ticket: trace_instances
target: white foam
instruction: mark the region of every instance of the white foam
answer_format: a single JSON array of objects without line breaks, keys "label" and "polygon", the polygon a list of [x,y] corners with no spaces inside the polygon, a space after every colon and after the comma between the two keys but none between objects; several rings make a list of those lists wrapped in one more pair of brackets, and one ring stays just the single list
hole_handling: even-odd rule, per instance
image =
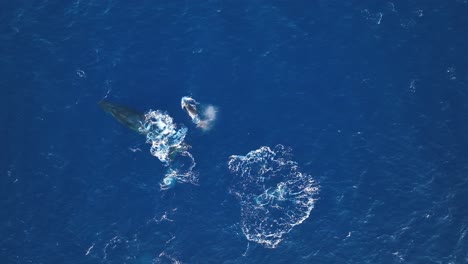
[{"label": "white foam", "polygon": [[268,248],[276,248],[283,239],[283,235],[289,233],[295,226],[300,224],[308,218],[315,204],[318,187],[311,176],[300,171],[295,161],[290,160],[290,151],[282,145],[278,145],[273,149],[263,147],[250,152],[245,156],[234,155],[229,158],[229,168],[236,176],[231,191],[239,199],[241,206],[241,220],[242,230],[247,239],[260,244]]}]

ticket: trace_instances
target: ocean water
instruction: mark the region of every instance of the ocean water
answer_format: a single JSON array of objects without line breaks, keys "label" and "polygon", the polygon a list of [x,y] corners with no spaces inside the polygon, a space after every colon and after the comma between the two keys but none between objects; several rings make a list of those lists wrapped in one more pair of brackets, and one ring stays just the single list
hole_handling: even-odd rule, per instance
[{"label": "ocean water", "polygon": [[[468,2],[464,0],[432,1],[260,1],[125,1],[121,0],[33,1],[3,1],[0,5],[0,88],[1,154],[0,165],[0,263],[356,263],[468,263],[468,68]],[[168,167],[151,154],[145,136],[123,126],[97,105],[103,98],[141,111],[162,110],[188,129],[185,139],[196,162],[197,182],[177,183],[170,189],[160,188]],[[191,96],[202,104],[215,106],[218,112],[211,131],[197,129],[179,103],[183,96]],[[275,249],[246,235],[246,225],[259,234],[266,230],[280,230],[274,224],[291,222],[308,208],[297,205],[308,200],[314,208],[302,222],[285,231]],[[268,158],[259,163],[243,163],[247,154],[264,146],[273,149],[279,144],[288,147],[291,153],[283,159]],[[315,189],[304,201],[290,190],[303,191],[306,185]],[[233,159],[251,167],[229,167],[229,161]],[[283,181],[286,188],[273,188]]]}]

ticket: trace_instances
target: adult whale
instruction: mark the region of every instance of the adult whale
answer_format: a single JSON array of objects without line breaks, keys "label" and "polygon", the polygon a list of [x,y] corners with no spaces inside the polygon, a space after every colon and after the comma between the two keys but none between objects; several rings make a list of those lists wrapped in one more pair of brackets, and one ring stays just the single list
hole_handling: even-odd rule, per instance
[{"label": "adult whale", "polygon": [[146,134],[139,129],[145,121],[145,117],[144,114],[128,107],[117,104],[106,100],[103,100],[99,102],[100,107],[106,112],[110,114],[115,118],[121,123],[131,129],[140,133]]}]

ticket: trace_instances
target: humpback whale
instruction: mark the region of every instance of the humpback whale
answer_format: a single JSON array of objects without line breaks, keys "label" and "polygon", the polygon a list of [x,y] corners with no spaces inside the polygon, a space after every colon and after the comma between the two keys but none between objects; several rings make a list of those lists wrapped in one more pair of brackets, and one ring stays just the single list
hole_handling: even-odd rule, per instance
[{"label": "humpback whale", "polygon": [[186,111],[189,116],[194,124],[199,128],[205,131],[209,130],[212,126],[213,122],[215,121],[217,112],[217,108],[211,105],[201,105],[194,99],[185,95],[181,100],[181,105],[182,109]]},{"label": "humpback whale", "polygon": [[100,107],[106,112],[110,114],[122,124],[126,126],[131,129],[140,133],[144,133],[139,129],[145,121],[145,117],[144,114],[137,111],[128,107],[117,104],[106,100],[103,100],[99,102]]},{"label": "humpback whale", "polygon": [[199,125],[200,121],[199,114],[197,109],[197,105],[198,103],[192,98],[187,96],[183,96],[181,100],[181,108],[186,111],[187,111],[187,113],[192,120],[192,122],[196,124],[197,125]]}]

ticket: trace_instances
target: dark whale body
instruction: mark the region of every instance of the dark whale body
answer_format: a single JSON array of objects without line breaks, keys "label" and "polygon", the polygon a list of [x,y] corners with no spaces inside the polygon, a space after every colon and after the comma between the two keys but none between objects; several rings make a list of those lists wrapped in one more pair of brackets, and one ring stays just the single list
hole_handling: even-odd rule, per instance
[{"label": "dark whale body", "polygon": [[140,133],[142,132],[139,129],[142,125],[145,119],[144,114],[137,111],[128,107],[117,104],[106,100],[103,100],[99,102],[100,107],[106,112],[110,114],[115,118],[121,123],[131,129]]}]

